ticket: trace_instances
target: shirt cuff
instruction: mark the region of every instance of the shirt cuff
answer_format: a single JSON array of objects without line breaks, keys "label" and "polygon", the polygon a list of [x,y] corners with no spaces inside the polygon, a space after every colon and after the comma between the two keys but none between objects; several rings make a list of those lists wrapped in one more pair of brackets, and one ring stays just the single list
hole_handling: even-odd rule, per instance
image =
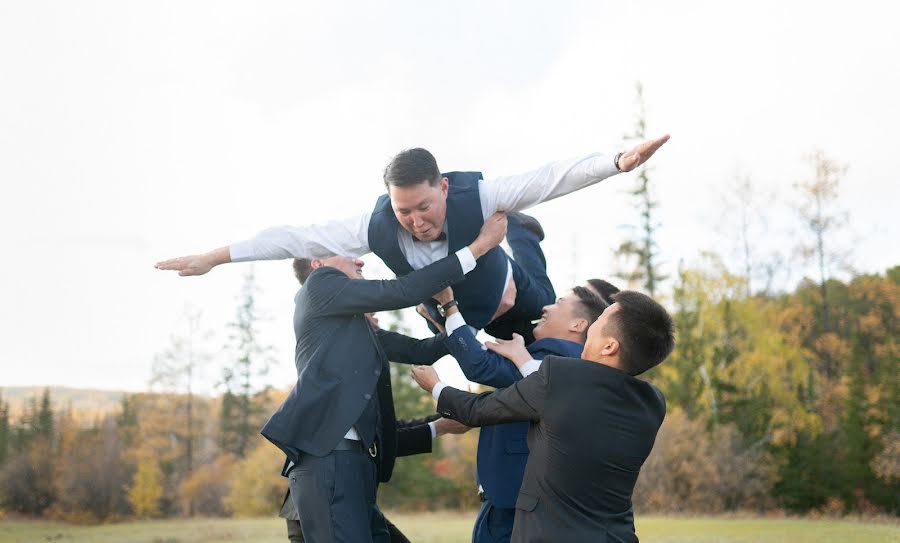
[{"label": "shirt cuff", "polygon": [[430,429],[432,439],[436,439],[437,437],[436,423],[433,421],[427,423]]},{"label": "shirt cuff", "polygon": [[445,324],[445,328],[447,336],[450,336],[457,329],[466,325],[464,318],[460,312],[456,312],[446,318]]},{"label": "shirt cuff", "polygon": [[475,269],[476,265],[476,261],[470,249],[466,246],[459,250],[455,253],[457,256],[462,268],[464,274],[468,273]]},{"label": "shirt cuff", "polygon": [[541,363],[542,362],[535,359],[531,359],[520,367],[519,370],[523,377],[526,377],[531,374],[539,370]]},{"label": "shirt cuff", "polygon": [[432,395],[435,400],[439,400],[439,397],[442,390],[448,386],[445,382],[439,381],[434,387],[432,391]]},{"label": "shirt cuff", "polygon": [[616,168],[615,163],[615,159],[616,153],[608,155],[598,153],[592,162],[591,166],[591,176],[595,178],[604,179],[623,172]]}]

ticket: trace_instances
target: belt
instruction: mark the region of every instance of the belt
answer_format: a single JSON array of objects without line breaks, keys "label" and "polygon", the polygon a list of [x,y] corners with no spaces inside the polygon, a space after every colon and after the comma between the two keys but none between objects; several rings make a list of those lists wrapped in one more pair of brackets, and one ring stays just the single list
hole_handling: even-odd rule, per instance
[{"label": "belt", "polygon": [[355,440],[344,438],[332,449],[335,451],[364,451],[363,443],[359,440]]},{"label": "belt", "polygon": [[377,444],[373,442],[372,446],[366,449],[362,441],[344,438],[334,447],[333,451],[357,451],[361,452],[366,451],[374,459],[377,455]]}]

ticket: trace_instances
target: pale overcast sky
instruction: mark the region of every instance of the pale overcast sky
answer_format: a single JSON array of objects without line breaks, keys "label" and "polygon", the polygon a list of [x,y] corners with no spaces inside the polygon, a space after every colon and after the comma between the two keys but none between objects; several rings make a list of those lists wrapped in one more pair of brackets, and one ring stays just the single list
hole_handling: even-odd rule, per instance
[{"label": "pale overcast sky", "polygon": [[[443,170],[482,170],[486,177],[522,172],[554,160],[597,151],[616,152],[633,123],[635,81],[644,83],[649,134],[671,133],[672,139],[653,160],[663,264],[672,273],[679,260],[696,264],[704,250],[732,256],[721,201],[735,175],[749,175],[758,186],[769,224],[759,251],[778,249],[796,263],[784,284],[793,284],[806,272],[791,252],[802,235],[789,210],[792,183],[810,176],[804,157],[817,147],[848,166],[840,203],[850,216],[840,243],[853,246],[852,262],[858,271],[880,272],[900,262],[895,224],[898,199],[895,132],[900,124],[900,40],[894,10],[885,2],[536,2],[409,1],[395,2],[115,2],[0,2],[0,227],[3,250],[0,319],[3,340],[0,386],[45,384],[138,390],[146,388],[152,357],[165,348],[187,303],[204,311],[204,324],[223,342],[247,264],[228,265],[199,278],[182,278],[152,269],[157,260],[210,249],[250,236],[270,225],[312,223],[366,211],[382,191],[381,169],[396,151],[413,145],[430,148]],[[614,270],[610,252],[636,218],[626,193],[634,176],[618,176],[580,193],[534,208],[549,234],[545,243],[551,276],[559,291],[590,276],[608,277]],[[262,340],[275,346],[277,362],[268,380],[281,387],[293,382],[292,298],[296,288],[288,261],[256,264],[266,322]],[[205,382],[215,382],[219,366],[211,366]],[[385,276],[372,259],[369,276]],[[441,370],[452,373],[454,362],[445,359]]]}]

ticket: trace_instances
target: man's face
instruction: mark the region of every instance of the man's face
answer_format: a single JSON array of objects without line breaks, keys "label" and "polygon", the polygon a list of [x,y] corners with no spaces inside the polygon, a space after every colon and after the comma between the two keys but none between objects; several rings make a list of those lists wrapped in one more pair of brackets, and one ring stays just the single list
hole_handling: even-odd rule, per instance
[{"label": "man's face", "polygon": [[388,191],[396,217],[402,227],[418,239],[422,241],[434,241],[442,233],[446,215],[446,202],[448,191],[448,181],[445,177],[440,182],[433,186],[426,181],[415,185],[401,187],[389,186]]},{"label": "man's face", "polygon": [[343,256],[334,256],[321,259],[321,261],[324,265],[336,268],[352,279],[363,279],[362,268],[364,264],[363,260]]},{"label": "man's face", "polygon": [[539,339],[551,337],[555,337],[559,338],[566,337],[578,320],[583,320],[583,317],[579,316],[577,305],[581,302],[578,297],[570,291],[564,296],[558,299],[555,304],[544,306],[541,317],[533,331],[535,339]]},{"label": "man's face", "polygon": [[588,329],[586,344],[590,344],[601,345],[605,344],[613,330],[612,327],[608,326],[613,315],[618,311],[620,306],[615,302],[604,310],[599,317]]}]

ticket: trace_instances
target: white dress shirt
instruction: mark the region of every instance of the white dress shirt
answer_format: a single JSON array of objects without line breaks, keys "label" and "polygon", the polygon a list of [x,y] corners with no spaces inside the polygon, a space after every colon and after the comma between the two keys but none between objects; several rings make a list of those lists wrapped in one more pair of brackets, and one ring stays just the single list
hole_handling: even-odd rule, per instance
[{"label": "white dress shirt", "polygon": [[[613,157],[597,153],[583,157],[551,163],[527,173],[479,181],[479,189],[482,214],[485,219],[497,211],[519,211],[592,185],[619,172],[614,165]],[[371,252],[368,243],[368,229],[371,216],[370,212],[319,225],[273,227],[260,232],[255,238],[231,244],[230,257],[233,262],[293,258],[320,258],[336,255],[359,257]],[[413,269],[419,269],[448,255],[448,241],[414,242],[409,232],[399,227],[398,238],[401,250]]]}]

